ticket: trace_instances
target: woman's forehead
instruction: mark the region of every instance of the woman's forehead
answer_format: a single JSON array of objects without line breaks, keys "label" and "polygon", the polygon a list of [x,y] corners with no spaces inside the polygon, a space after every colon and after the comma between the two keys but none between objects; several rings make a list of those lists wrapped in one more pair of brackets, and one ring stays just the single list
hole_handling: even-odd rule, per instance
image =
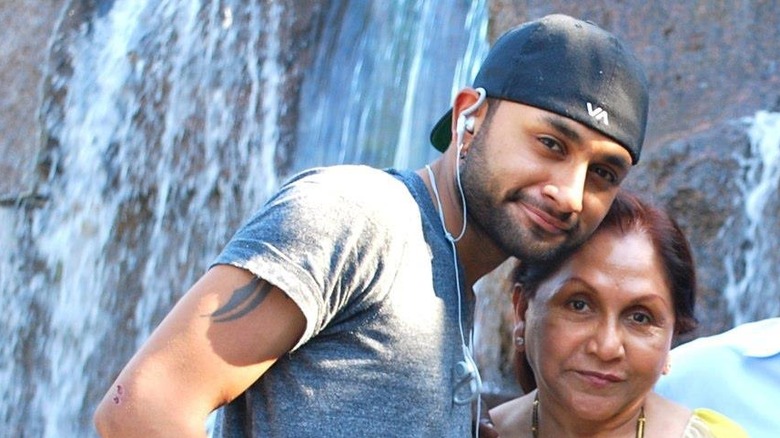
[{"label": "woman's forehead", "polygon": [[604,288],[632,288],[631,292],[642,292],[655,289],[668,289],[663,266],[649,236],[641,231],[632,231],[606,230],[595,234],[562,265],[560,269],[541,284],[540,289],[556,290],[567,282],[576,281],[595,289]]}]

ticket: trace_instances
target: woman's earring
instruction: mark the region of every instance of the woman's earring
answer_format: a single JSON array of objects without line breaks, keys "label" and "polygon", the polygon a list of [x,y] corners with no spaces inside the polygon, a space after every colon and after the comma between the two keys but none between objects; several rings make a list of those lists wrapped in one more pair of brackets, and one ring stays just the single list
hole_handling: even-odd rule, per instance
[{"label": "woman's earring", "polygon": [[518,347],[523,347],[525,342],[524,337],[520,336],[517,336],[515,339],[515,345]]},{"label": "woman's earring", "polygon": [[671,371],[671,366],[672,368],[671,361],[670,361],[666,363],[662,371],[663,376],[664,375],[668,375]]}]

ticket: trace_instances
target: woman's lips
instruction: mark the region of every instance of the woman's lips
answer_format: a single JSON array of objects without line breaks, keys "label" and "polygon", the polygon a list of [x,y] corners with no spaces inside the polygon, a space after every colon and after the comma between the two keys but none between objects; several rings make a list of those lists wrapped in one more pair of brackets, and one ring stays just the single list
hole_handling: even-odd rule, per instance
[{"label": "woman's lips", "polygon": [[624,379],[617,375],[608,373],[604,373],[593,371],[578,371],[577,373],[587,381],[592,384],[599,387],[603,387],[613,383],[618,383],[624,381]]}]

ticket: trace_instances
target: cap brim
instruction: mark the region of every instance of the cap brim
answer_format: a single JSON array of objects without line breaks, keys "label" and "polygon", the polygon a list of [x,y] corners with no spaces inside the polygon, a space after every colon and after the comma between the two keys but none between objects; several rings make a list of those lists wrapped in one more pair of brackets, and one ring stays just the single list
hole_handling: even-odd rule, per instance
[{"label": "cap brim", "polygon": [[452,108],[444,114],[434,126],[431,132],[430,139],[431,142],[434,147],[441,152],[445,152],[451,142]]}]

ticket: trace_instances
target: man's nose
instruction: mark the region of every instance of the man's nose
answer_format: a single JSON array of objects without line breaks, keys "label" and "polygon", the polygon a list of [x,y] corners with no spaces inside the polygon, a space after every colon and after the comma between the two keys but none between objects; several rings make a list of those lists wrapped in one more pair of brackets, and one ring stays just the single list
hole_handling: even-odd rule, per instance
[{"label": "man's nose", "polygon": [[550,183],[543,187],[543,194],[552,200],[560,213],[581,213],[583,206],[583,199],[588,167],[587,162],[573,166],[569,166],[562,169],[554,175]]}]

